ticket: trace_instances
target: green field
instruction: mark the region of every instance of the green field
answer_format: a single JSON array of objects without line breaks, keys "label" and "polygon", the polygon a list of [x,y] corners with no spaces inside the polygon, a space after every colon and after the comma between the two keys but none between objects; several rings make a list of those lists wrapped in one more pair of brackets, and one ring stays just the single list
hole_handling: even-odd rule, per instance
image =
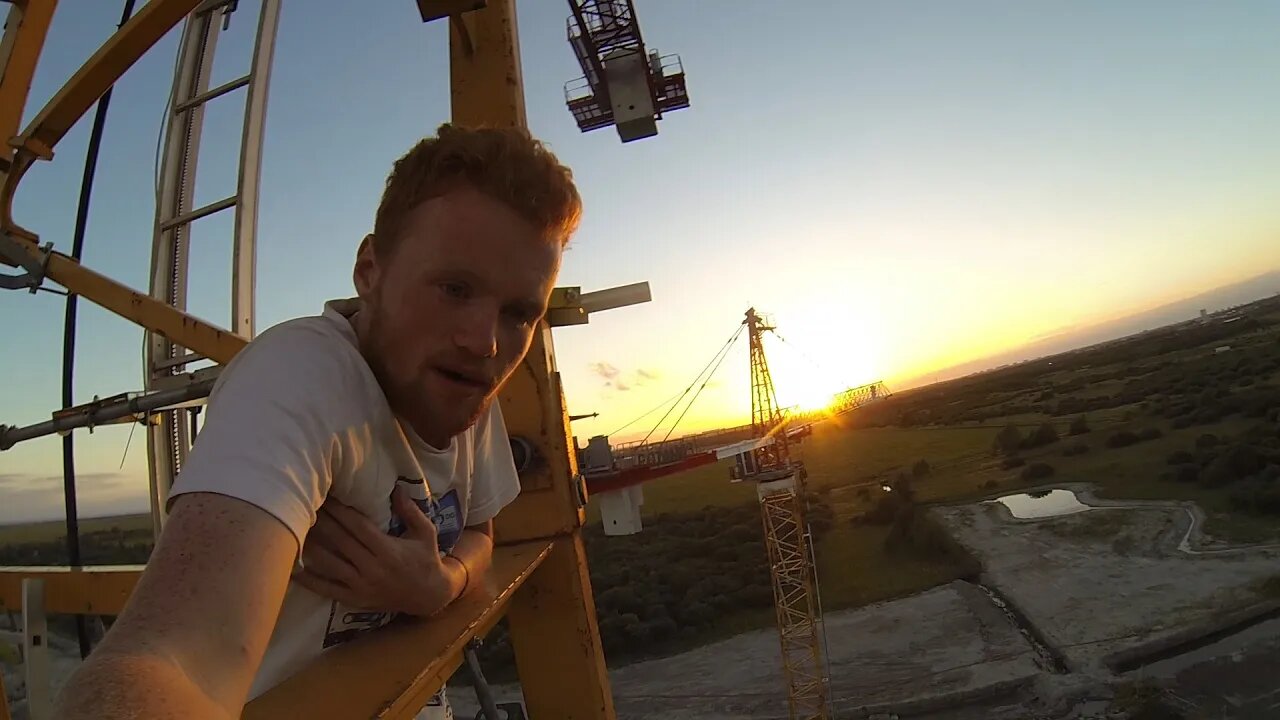
[{"label": "green field", "polygon": [[[1190,325],[910,392],[848,415],[819,424],[795,453],[809,471],[808,485],[834,513],[834,522],[815,547],[825,609],[857,606],[920,591],[962,576],[971,569],[953,555],[891,552],[886,545],[890,527],[858,521],[886,495],[881,489],[924,459],[930,468],[910,482],[917,503],[966,502],[1058,482],[1091,482],[1103,497],[1196,501],[1208,514],[1207,532],[1233,542],[1257,542],[1280,537],[1280,515],[1262,509],[1278,495],[1280,470],[1280,322],[1273,312],[1263,312],[1233,324]],[[727,461],[645,484],[643,515],[654,521],[720,512],[757,502],[751,483],[729,483]],[[1025,437],[1045,424],[1053,427],[1056,441],[1011,452],[1023,463],[1015,468],[995,446],[997,434],[1012,425]],[[755,611],[728,612],[710,634],[735,632],[754,622],[762,627],[772,621],[768,614]],[[1177,482],[1171,460],[1177,452],[1194,455],[1200,480]],[[1256,467],[1216,472],[1229,455],[1248,450]],[[1026,479],[1028,465],[1049,465],[1049,477]],[[1072,422],[1083,416],[1087,432],[1070,435]],[[1122,445],[1115,437],[1128,432],[1146,439]],[[1197,443],[1207,434],[1220,444],[1206,450]],[[1259,500],[1243,510],[1246,490]],[[1231,354],[1215,353],[1215,348],[1230,342]]]},{"label": "green field", "polygon": [[[62,540],[66,537],[64,520],[54,520],[35,523],[7,525],[0,525],[0,546],[27,543],[39,543]],[[151,529],[151,518],[149,514],[137,514],[94,518],[82,518],[78,521],[81,534],[109,531],[114,527],[127,531]]]}]

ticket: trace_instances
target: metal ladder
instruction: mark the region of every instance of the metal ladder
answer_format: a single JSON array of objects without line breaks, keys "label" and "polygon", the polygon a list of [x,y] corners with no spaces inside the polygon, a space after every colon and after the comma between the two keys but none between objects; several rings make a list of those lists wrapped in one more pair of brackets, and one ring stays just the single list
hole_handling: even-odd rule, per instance
[{"label": "metal ladder", "polygon": [[[185,311],[188,291],[190,228],[197,220],[234,207],[235,212],[232,258],[230,331],[249,339],[254,335],[254,304],[257,210],[263,137],[269,82],[281,0],[262,0],[249,74],[210,88],[210,78],[219,34],[226,30],[239,0],[210,0],[198,6],[184,23],[169,107],[157,186],[150,283],[150,295]],[[246,92],[237,186],[233,195],[200,207],[192,207],[206,103],[243,88]],[[163,522],[169,489],[185,460],[196,430],[194,411],[188,424],[183,408],[160,412],[156,422],[147,426],[152,516],[157,533]],[[218,371],[217,366],[191,370],[187,366],[205,359],[155,333],[147,333],[144,375],[146,390],[170,390],[206,380]]]}]

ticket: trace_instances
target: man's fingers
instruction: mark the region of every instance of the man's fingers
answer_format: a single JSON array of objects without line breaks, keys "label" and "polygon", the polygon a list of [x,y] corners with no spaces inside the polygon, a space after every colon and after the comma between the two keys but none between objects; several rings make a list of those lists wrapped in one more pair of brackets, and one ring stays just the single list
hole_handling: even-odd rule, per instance
[{"label": "man's fingers", "polygon": [[[375,560],[375,554],[367,546],[351,534],[346,527],[336,518],[328,508],[322,507],[318,514],[316,523],[308,534],[306,545],[317,544],[338,555],[356,568],[367,566]],[[304,559],[306,555],[306,548],[304,544]]]},{"label": "man's fingers", "polygon": [[292,579],[305,588],[323,597],[336,600],[351,609],[362,609],[363,601],[348,587],[305,570],[293,574]]},{"label": "man's fingers", "polygon": [[427,543],[432,551],[438,552],[437,535],[435,526],[422,510],[416,505],[405,490],[398,486],[393,489],[392,498],[392,506],[395,513],[406,526],[406,536]]},{"label": "man's fingers", "polygon": [[303,565],[307,572],[335,582],[350,586],[354,586],[359,583],[360,577],[358,570],[346,560],[320,543],[308,543],[304,546],[303,555]]}]

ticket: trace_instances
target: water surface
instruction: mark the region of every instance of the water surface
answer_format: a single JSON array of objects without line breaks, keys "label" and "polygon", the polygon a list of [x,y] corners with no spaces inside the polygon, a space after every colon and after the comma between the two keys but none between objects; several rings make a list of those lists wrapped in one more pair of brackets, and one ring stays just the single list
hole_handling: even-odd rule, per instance
[{"label": "water surface", "polygon": [[1053,517],[1072,514],[1089,510],[1089,506],[1080,502],[1073,491],[1062,489],[1014,494],[1001,497],[994,501],[1005,505],[1015,518],[1030,519]]}]

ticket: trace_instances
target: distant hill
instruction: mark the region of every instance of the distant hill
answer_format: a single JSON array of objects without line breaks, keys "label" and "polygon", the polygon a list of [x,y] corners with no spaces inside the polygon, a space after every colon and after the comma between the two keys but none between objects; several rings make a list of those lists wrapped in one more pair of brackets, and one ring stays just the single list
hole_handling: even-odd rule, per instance
[{"label": "distant hill", "polygon": [[1156,328],[1195,319],[1202,309],[1213,312],[1248,303],[1280,293],[1280,269],[1239,282],[1131,315],[1082,328],[1065,329],[1009,351],[952,367],[928,376],[928,380],[947,380],[1014,363],[1069,351],[1120,338]]}]

